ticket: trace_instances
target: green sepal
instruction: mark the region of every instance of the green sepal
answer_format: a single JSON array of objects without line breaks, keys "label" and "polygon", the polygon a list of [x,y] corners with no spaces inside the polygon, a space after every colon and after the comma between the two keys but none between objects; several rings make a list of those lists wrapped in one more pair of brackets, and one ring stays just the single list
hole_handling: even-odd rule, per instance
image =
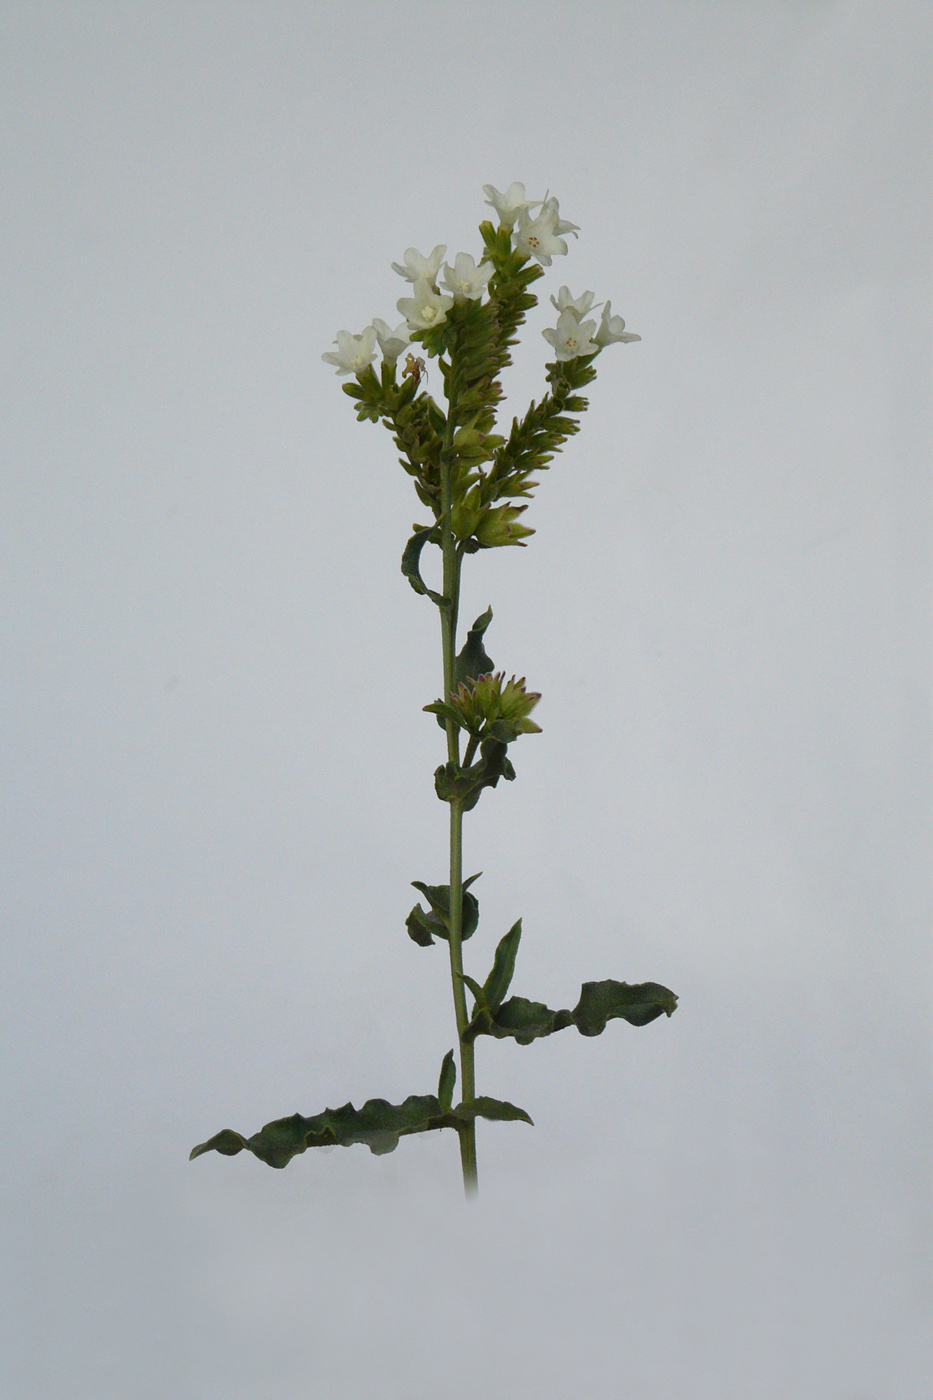
[{"label": "green sepal", "polygon": [[367,421],[378,422],[388,408],[390,399],[395,392],[394,387],[383,378],[382,382],[378,380],[371,365],[358,373],[354,382],[345,383],[341,386],[344,393],[357,402],[357,417],[359,421]]},{"label": "green sepal", "polygon": [[415,591],[420,594],[428,597],[440,607],[448,606],[448,601],[442,595],[428,588],[420,575],[420,557],[423,547],[428,541],[437,542],[437,525],[415,529],[415,533],[409,541],[404,550],[401,563],[401,570]]},{"label": "green sepal", "polygon": [[[409,936],[421,946],[431,946],[435,936],[449,941],[450,897],[450,885],[431,886],[419,881],[412,881],[413,886],[426,896],[431,907],[429,911],[425,911],[420,904],[413,908],[406,921]],[[469,886],[480,877],[481,871],[462,882],[463,897],[461,929],[461,942],[472,936],[478,926],[479,912],[478,900],[469,890]]]},{"label": "green sepal", "polygon": [[493,618],[492,608],[488,607],[486,611],[475,620],[467,635],[466,642],[454,662],[454,678],[455,686],[495,670],[494,663],[485,651],[483,643],[484,634]]},{"label": "green sepal", "polygon": [[506,746],[514,741],[524,733],[541,733],[541,727],[523,715],[517,720],[512,720],[502,717],[489,724],[485,731],[485,736]]},{"label": "green sepal", "polygon": [[401,1136],[444,1128],[452,1128],[459,1132],[478,1117],[496,1121],[533,1121],[525,1111],[507,1102],[481,1097],[453,1108],[443,1105],[438,1095],[409,1096],[401,1105],[393,1105],[382,1099],[370,1099],[358,1110],[351,1104],[310,1117],[298,1114],[268,1123],[249,1139],[228,1128],[191,1150],[189,1161],[213,1150],[230,1157],[246,1149],[272,1168],[282,1169],[296,1156],[313,1147],[364,1144],[377,1156],[394,1151]]},{"label": "green sepal", "polygon": [[667,988],[653,983],[631,985],[609,979],[583,984],[579,1002],[573,1010],[552,1010],[542,1003],[533,1002],[521,997],[512,997],[495,1009],[478,999],[472,1018],[462,1037],[465,1041],[473,1040],[478,1035],[487,1034],[497,1038],[512,1038],[522,1045],[573,1025],[586,1037],[601,1034],[610,1019],[623,1019],[633,1026],[644,1026],[662,1015],[672,1016],[677,1004],[677,996]]},{"label": "green sepal", "polygon": [[437,1095],[440,1107],[445,1112],[451,1108],[454,1088],[456,1084],[457,1074],[454,1052],[451,1048],[443,1059],[440,1075]]}]

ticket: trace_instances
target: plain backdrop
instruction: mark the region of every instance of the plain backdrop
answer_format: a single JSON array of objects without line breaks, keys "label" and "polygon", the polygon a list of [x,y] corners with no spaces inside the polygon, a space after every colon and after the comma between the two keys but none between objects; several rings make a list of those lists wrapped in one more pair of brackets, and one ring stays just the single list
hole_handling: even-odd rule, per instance
[{"label": "plain backdrop", "polygon": [[[930,1059],[930,92],[933,6],[902,0],[620,0],[616,3],[6,3],[0,9],[0,389],[2,672],[4,1400],[468,1400],[926,1400],[932,1371]],[[526,516],[531,544],[468,559],[462,620],[494,607],[486,645],[496,664],[541,692],[541,733],[514,746],[517,781],[486,795],[467,823],[465,860],[482,908],[466,966],[483,978],[496,940],[521,915],[525,933],[513,990],[557,1007],[574,1005],[583,979],[659,980],[681,996],[675,1017],[586,1040],[572,1030],[531,1046],[480,1042],[479,1089],[525,1106],[537,1125],[480,1125],[480,1199],[464,1203],[453,1134],[406,1139],[391,1157],[357,1148],[308,1153],[277,1173],[247,1155],[186,1160],[190,1147],[227,1125],[249,1135],[272,1117],[433,1090],[453,1031],[444,948],[418,949],[404,931],[415,879],[444,882],[447,826],[431,782],[443,739],[423,707],[440,691],[438,622],[401,576],[398,559],[421,508],[382,427],[359,424],[322,352],[378,315],[395,326],[405,248],[479,252],[484,186],[519,180],[581,228],[545,277],[506,384],[505,425],[542,391],[551,293],[590,290],[644,338],[604,353],[581,433],[554,463]]]}]

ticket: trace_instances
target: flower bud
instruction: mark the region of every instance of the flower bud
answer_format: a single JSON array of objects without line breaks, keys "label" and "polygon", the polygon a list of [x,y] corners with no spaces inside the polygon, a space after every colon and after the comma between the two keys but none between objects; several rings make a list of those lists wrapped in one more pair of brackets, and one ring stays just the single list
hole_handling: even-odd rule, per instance
[{"label": "flower bud", "polygon": [[523,545],[523,538],[534,533],[533,529],[518,523],[518,516],[527,509],[527,503],[519,506],[505,505],[491,508],[484,513],[474,532],[476,538],[483,549],[510,545]]},{"label": "flower bud", "polygon": [[450,696],[450,707],[463,727],[476,739],[492,738],[506,744],[511,742],[521,734],[541,732],[540,727],[528,716],[541,698],[539,693],[527,693],[524,678],[517,680],[514,676],[506,683],[504,672],[489,672],[461,685]]}]

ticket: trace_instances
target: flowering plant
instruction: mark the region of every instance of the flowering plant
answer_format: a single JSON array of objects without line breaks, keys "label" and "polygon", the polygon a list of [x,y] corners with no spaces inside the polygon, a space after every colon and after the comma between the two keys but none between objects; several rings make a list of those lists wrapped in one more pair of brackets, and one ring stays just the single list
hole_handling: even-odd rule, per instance
[{"label": "flowering plant", "polygon": [[[488,184],[484,191],[499,220],[480,224],[484,253],[479,265],[467,252],[442,265],[447,245],[437,245],[428,257],[411,247],[393,267],[413,288],[396,303],[405,321],[394,330],[377,318],[357,336],[342,330],[324,360],[355,380],[343,385],[361,421],[382,422],[389,430],[429,521],[416,527],[402,554],[401,570],[414,590],[436,606],[442,624],[443,696],[424,707],[444,730],[447,758],[434,772],[435,793],[449,811],[449,870],[446,884],[412,882],[427,904],[415,904],[405,924],[414,943],[430,948],[437,937],[447,944],[458,1048],[444,1055],[436,1094],[411,1096],[398,1106],[379,1099],[317,1114],[274,1120],[248,1139],[228,1128],[192,1150],[192,1158],[212,1149],[229,1156],[246,1149],[271,1166],[282,1167],[308,1147],[365,1142],[374,1153],[392,1151],[402,1135],[448,1127],[458,1134],[464,1186],[469,1194],[477,1185],[475,1118],[532,1122],[523,1108],[475,1093],[474,1041],[479,1034],[526,1043],[573,1025],[585,1036],[598,1035],[614,1017],[639,1027],[675,1010],[677,997],[658,983],[585,982],[574,1010],[557,1010],[509,993],[521,935],[521,919],[499,940],[483,983],[463,971],[463,945],[478,929],[480,904],[470,888],[480,876],[462,877],[463,819],[487,790],[516,777],[508,749],[522,735],[542,732],[531,715],[541,697],[495,667],[484,646],[492,609],[475,620],[458,650],[458,619],[463,559],[486,549],[525,544],[533,530],[520,521],[541,473],[578,426],[588,400],[579,392],[597,377],[594,362],[607,344],[638,341],[606,302],[599,322],[584,319],[593,307],[592,291],[574,297],[565,285],[551,300],[558,314],[556,326],[543,332],[556,357],[546,367],[547,391],[505,435],[495,432],[502,376],[526,313],[537,301],[530,288],[579,229],[560,217],[557,198],[527,201],[523,184],[513,183],[504,195]],[[413,344],[438,364],[447,409],[421,387],[426,362],[409,351],[399,376],[398,359]],[[421,575],[421,557],[428,544],[441,551],[442,591],[430,589]],[[462,1100],[453,1105],[459,1059]],[[382,356],[378,374],[374,367],[377,343]]]}]

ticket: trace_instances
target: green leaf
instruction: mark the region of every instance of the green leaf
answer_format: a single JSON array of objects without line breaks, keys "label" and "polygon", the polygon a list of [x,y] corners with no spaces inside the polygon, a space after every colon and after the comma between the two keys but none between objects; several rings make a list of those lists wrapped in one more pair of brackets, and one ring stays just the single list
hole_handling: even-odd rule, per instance
[{"label": "green leaf", "polygon": [[435,714],[438,718],[438,722],[442,728],[446,728],[446,721],[451,720],[458,728],[462,727],[462,719],[458,712],[451,706],[441,701],[437,701],[423,707],[424,711]]},{"label": "green leaf", "polygon": [[609,1019],[620,1018],[635,1026],[644,1026],[664,1014],[670,1017],[676,1008],[678,998],[669,989],[654,983],[632,985],[607,979],[602,981],[583,983],[581,997],[572,1014],[580,1034],[594,1036],[601,1033]]},{"label": "green leaf", "polygon": [[656,983],[632,984],[610,980],[583,983],[579,1002],[573,1010],[552,1010],[542,1003],[533,1002],[521,997],[513,997],[494,1008],[478,1005],[462,1039],[471,1040],[484,1033],[497,1038],[512,1038],[522,1045],[573,1025],[586,1037],[601,1034],[610,1019],[623,1019],[635,1027],[645,1026],[662,1015],[672,1016],[679,999],[668,989]]},{"label": "green leaf", "polygon": [[415,591],[420,594],[427,596],[439,606],[447,606],[447,600],[440,594],[428,588],[420,575],[420,555],[425,544],[434,537],[432,542],[436,542],[436,526],[418,528],[404,549],[401,565],[401,570]]},{"label": "green leaf", "polygon": [[453,1048],[445,1056],[442,1064],[439,1081],[437,1097],[442,1110],[446,1111],[451,1108],[453,1092],[456,1083],[457,1073]]},{"label": "green leaf", "polygon": [[468,987],[472,993],[478,1005],[485,1007],[485,993],[483,987],[474,979],[470,976],[464,973],[458,973],[459,977]]},{"label": "green leaf", "polygon": [[[454,1108],[444,1105],[437,1095],[409,1096],[401,1105],[392,1105],[383,1099],[370,1099],[357,1111],[350,1102],[336,1110],[327,1109],[315,1117],[304,1117],[298,1114],[268,1123],[249,1139],[227,1128],[191,1151],[189,1161],[213,1150],[229,1157],[247,1149],[269,1166],[281,1169],[294,1157],[313,1147],[364,1144],[377,1156],[394,1151],[401,1136],[444,1128],[462,1131],[465,1125],[479,1117],[497,1121],[532,1121],[525,1111],[509,1103],[483,1097]],[[454,1053],[449,1051],[442,1070],[441,1084],[446,1087],[445,1070]]]},{"label": "green leaf", "polygon": [[499,1008],[511,983],[521,934],[521,920],[520,918],[500,941],[495,952],[493,967],[483,987],[485,1006],[494,1014]]},{"label": "green leaf", "polygon": [[433,946],[435,934],[442,937],[448,937],[446,928],[438,917],[431,911],[425,912],[420,905],[416,905],[411,911],[406,921],[406,927],[410,938],[422,947]]},{"label": "green leaf", "polygon": [[462,1103],[452,1111],[452,1116],[463,1122],[468,1122],[480,1117],[493,1121],[523,1121],[533,1126],[533,1121],[526,1111],[506,1101],[501,1101],[485,1096],[480,1096],[467,1103]]},{"label": "green leaf", "polygon": [[[431,907],[427,912],[418,904],[411,911],[406,922],[410,937],[421,946],[431,946],[434,936],[449,940],[450,896],[450,886],[429,886],[419,881],[411,881],[412,885],[426,896]],[[465,941],[475,932],[479,919],[478,899],[469,891],[469,886],[480,877],[481,871],[462,882],[463,900],[461,931],[461,940]]]},{"label": "green leaf", "polygon": [[520,1044],[529,1044],[533,1040],[553,1033],[574,1023],[570,1011],[553,1011],[542,1003],[533,1002],[521,997],[512,997],[498,1008],[494,1017],[478,998],[471,1021],[463,1035],[464,1041],[472,1041],[479,1035],[487,1034],[497,1038],[513,1038]]},{"label": "green leaf", "polygon": [[501,776],[512,782],[515,778],[515,770],[507,756],[507,745],[493,738],[486,738],[480,745],[481,758],[467,769],[461,769],[450,763],[442,765],[435,770],[435,789],[438,797],[443,801],[461,800],[464,812],[472,810],[485,787],[496,787]]},{"label": "green leaf", "polygon": [[455,660],[454,677],[456,685],[494,671],[494,663],[486,653],[483,644],[483,636],[494,615],[490,606],[482,615],[475,620],[467,635],[466,642]]}]

